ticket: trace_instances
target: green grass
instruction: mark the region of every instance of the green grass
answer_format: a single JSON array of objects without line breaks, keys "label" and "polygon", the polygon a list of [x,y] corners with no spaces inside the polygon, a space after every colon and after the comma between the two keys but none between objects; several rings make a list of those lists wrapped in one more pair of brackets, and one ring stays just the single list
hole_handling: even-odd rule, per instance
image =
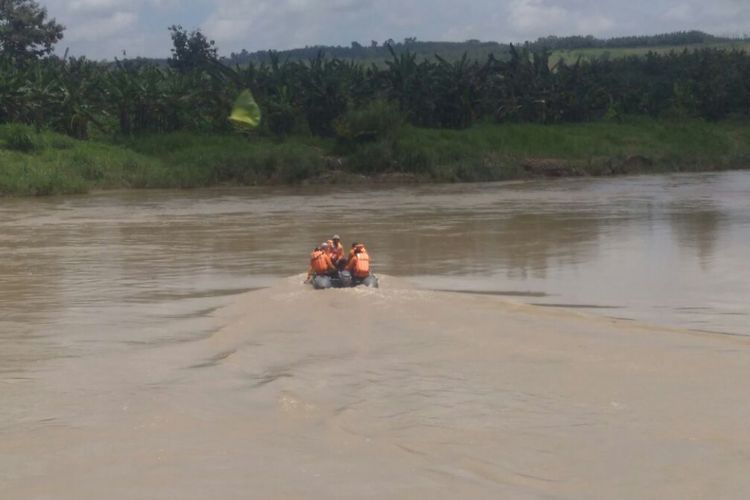
[{"label": "green grass", "polygon": [[728,50],[736,49],[746,52],[750,52],[750,41],[746,40],[740,41],[667,46],[639,47],[615,48],[597,48],[562,50],[557,50],[552,53],[550,57],[550,65],[556,65],[562,58],[569,64],[575,63],[577,59],[586,60],[591,60],[606,57],[613,59],[621,58],[629,56],[643,56],[650,52],[661,54],[666,54],[672,52],[681,52],[685,50],[691,51],[709,48],[718,48]]},{"label": "green grass", "polygon": [[258,137],[248,138],[237,135],[214,135],[187,133],[162,134],[105,142],[73,140],[63,135],[49,132],[37,133],[27,127],[16,125],[0,125],[0,195],[40,195],[84,193],[94,189],[147,188],[190,188],[225,184],[294,183],[320,174],[325,164],[323,150],[331,146],[325,142],[303,137],[281,143]]},{"label": "green grass", "polygon": [[174,187],[194,187],[225,184],[250,185],[272,183],[294,183],[316,176],[322,172],[325,164],[323,152],[331,145],[309,137],[296,137],[282,142],[258,136],[245,137],[235,134],[224,135],[208,134],[199,135],[185,131],[168,134],[147,136],[125,140],[121,145],[139,153],[156,158],[168,166],[168,184]]},{"label": "green grass", "polygon": [[479,125],[465,131],[418,129],[407,126],[394,142],[374,144],[355,152],[351,159],[351,168],[370,174],[392,170],[421,175],[435,180],[454,181],[497,180],[522,177],[529,173],[522,166],[530,161],[556,162],[571,173],[599,175],[613,173],[630,159],[630,170],[635,169],[631,158],[640,157],[640,168],[653,171],[671,171],[741,167],[750,166],[750,133],[746,124],[729,122],[714,124],[699,121],[671,122],[638,119],[622,123],[590,123],[547,126],[531,124]]},{"label": "green grass", "polygon": [[34,147],[27,151],[19,151],[8,145],[8,137],[17,133],[17,125],[1,125],[0,130],[0,194],[31,195],[43,195],[73,193],[82,193],[95,188],[105,189],[120,188],[161,187],[167,170],[161,162],[130,150],[101,143],[77,141],[62,135],[47,132],[37,133],[29,129],[28,133]]},{"label": "green grass", "polygon": [[[113,140],[108,142],[78,141],[50,132],[39,133],[16,125],[0,125],[0,195],[43,195],[86,192],[93,189],[147,188],[186,188],[221,185],[285,184],[327,179],[331,182],[345,182],[355,177],[406,174],[424,181],[487,181],[546,175],[534,165],[550,165],[559,170],[555,175],[592,175],[750,168],[750,127],[747,122],[659,121],[644,119],[629,119],[623,123],[607,122],[555,125],[515,124],[481,124],[465,131],[424,129],[407,126],[377,141],[351,144],[343,148],[333,141],[294,135],[282,142],[258,136],[244,137],[236,134],[216,135],[183,132]],[[339,174],[330,175],[332,165]]]}]

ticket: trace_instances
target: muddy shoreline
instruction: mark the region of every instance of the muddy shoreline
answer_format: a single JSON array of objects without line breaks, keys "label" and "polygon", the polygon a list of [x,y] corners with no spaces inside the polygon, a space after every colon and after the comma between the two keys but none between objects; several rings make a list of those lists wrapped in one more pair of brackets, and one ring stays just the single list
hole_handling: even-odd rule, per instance
[{"label": "muddy shoreline", "polygon": [[[691,164],[676,164],[640,155],[623,157],[600,158],[593,160],[581,160],[558,158],[538,158],[534,157],[494,165],[500,172],[496,178],[485,179],[479,182],[490,182],[502,180],[526,180],[548,178],[595,177],[612,177],[634,175],[656,175],[668,173],[688,173],[715,172],[750,169],[750,162],[742,158],[728,164],[722,161],[698,162]],[[371,175],[360,174],[346,171],[346,158],[338,158],[333,160],[327,159],[327,169],[320,175],[301,181],[301,184],[323,185],[330,184],[402,184],[463,182],[459,180],[437,180],[429,176],[405,172],[389,172]],[[258,185],[282,185],[287,184],[278,180],[271,179]]]}]

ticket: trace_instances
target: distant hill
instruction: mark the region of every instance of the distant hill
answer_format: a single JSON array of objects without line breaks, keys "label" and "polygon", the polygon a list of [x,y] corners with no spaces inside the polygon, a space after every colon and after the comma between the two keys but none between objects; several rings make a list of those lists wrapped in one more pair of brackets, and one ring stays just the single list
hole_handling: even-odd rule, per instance
[{"label": "distant hill", "polygon": [[389,40],[381,44],[374,41],[367,45],[362,45],[356,42],[352,42],[351,46],[310,46],[303,48],[281,51],[263,51],[249,52],[245,50],[238,53],[233,53],[222,61],[234,65],[245,65],[249,63],[268,63],[271,59],[271,54],[275,54],[283,61],[306,61],[316,57],[321,52],[328,57],[378,64],[378,65],[391,58],[388,46],[392,47],[396,52],[410,51],[420,58],[430,58],[437,54],[446,59],[451,60],[460,59],[465,52],[473,59],[486,59],[491,53],[498,57],[505,57],[509,50],[509,44],[503,44],[496,42],[482,42],[478,40],[470,40],[463,42],[440,42],[418,41],[412,38],[399,42]]},{"label": "distant hill", "polygon": [[714,49],[737,50],[750,53],[750,40],[744,40],[726,41],[699,44],[631,47],[607,48],[590,48],[563,50],[557,50],[553,51],[550,57],[550,64],[553,65],[563,59],[568,63],[573,63],[578,60],[587,60],[605,58],[614,59],[631,56],[642,56],[650,52],[662,54],[673,52],[681,52],[685,50],[691,51],[696,50],[714,48]]},{"label": "distant hill", "polygon": [[649,52],[666,53],[672,51],[695,50],[707,48],[719,48],[733,50],[750,51],[750,41],[747,37],[741,38],[719,37],[699,31],[687,31],[645,36],[633,36],[604,39],[598,39],[592,36],[548,37],[538,39],[533,45],[540,48],[545,47],[553,52],[549,61],[552,65],[562,59],[568,62],[606,57],[615,58],[631,56],[642,56]]},{"label": "distant hill", "polygon": [[[243,50],[221,59],[225,64],[243,66],[248,64],[270,63],[273,54],[281,61],[307,61],[322,53],[328,57],[382,66],[391,56],[388,45],[397,53],[409,51],[417,55],[418,59],[433,58],[436,54],[449,61],[459,60],[465,53],[470,59],[484,61],[491,54],[501,61],[509,57],[510,44],[473,40],[461,42],[440,42],[418,41],[412,37],[400,42],[389,40],[381,44],[374,41],[367,46],[354,42],[349,46],[328,46],[320,45],[281,51],[260,51],[250,52]],[[632,36],[601,39],[592,36],[544,37],[525,44],[531,49],[547,48],[551,53],[550,61],[553,65],[561,59],[572,62],[578,59],[590,59],[602,57],[618,58],[633,55],[643,55],[650,51],[664,53],[671,51],[694,50],[704,48],[725,48],[750,52],[750,37],[719,37],[699,31],[687,31],[644,36]],[[166,65],[166,59],[141,59],[159,65]]]},{"label": "distant hill", "polygon": [[617,37],[606,39],[599,39],[592,36],[573,36],[563,37],[551,36],[540,38],[533,44],[536,46],[544,46],[551,50],[593,49],[638,48],[692,45],[729,43],[744,39],[738,38],[720,37],[699,31],[681,31],[654,35]]}]

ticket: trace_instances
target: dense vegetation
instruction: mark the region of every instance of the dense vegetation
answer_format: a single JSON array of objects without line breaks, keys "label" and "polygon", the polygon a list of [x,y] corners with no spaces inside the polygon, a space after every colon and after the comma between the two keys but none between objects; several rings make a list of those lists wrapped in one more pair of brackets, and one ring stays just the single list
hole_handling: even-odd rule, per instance
[{"label": "dense vegetation", "polygon": [[[351,171],[373,173],[388,171],[420,173],[447,179],[496,178],[501,176],[437,169],[438,163],[456,164],[454,154],[436,155],[407,137],[429,137],[447,141],[451,136],[412,128],[466,129],[479,124],[562,124],[606,120],[613,123],[637,116],[686,120],[746,119],[750,113],[750,56],[741,51],[709,49],[632,57],[550,64],[550,51],[541,43],[507,47],[507,54],[475,60],[466,55],[452,62],[439,55],[421,60],[411,49],[416,40],[382,48],[389,56],[382,66],[327,56],[321,52],[306,60],[281,59],[277,53],[268,53],[268,62],[231,66],[219,61],[217,47],[201,33],[172,25],[173,55],[164,66],[141,60],[125,60],[108,63],[48,55],[63,29],[31,0],[5,0],[0,10],[0,124],[18,124],[4,128],[3,147],[17,155],[38,154],[52,162],[76,147],[42,147],[38,144],[66,144],[58,139],[41,139],[30,130],[56,132],[80,140],[95,139],[110,146],[136,149],[147,134],[178,134],[183,152],[201,133],[212,146],[200,153],[140,151],[155,159],[151,169],[162,173],[145,179],[131,175],[144,160],[126,154],[114,169],[127,185],[196,185],[224,182],[256,183],[265,179],[298,180],[318,174],[327,157],[347,157]],[[233,130],[227,118],[233,101],[243,89],[251,89],[263,112],[262,128],[248,141],[243,133]],[[163,169],[182,163],[194,165],[196,158],[217,168],[193,175],[162,175]],[[95,185],[110,186],[112,177],[94,170],[86,174]],[[484,148],[492,158],[509,157],[495,148]],[[16,24],[24,28],[13,36],[5,36]],[[297,162],[302,166],[286,167],[285,162]],[[232,138],[216,142],[217,134]],[[487,161],[474,159],[473,166]]]},{"label": "dense vegetation", "polygon": [[482,63],[463,58],[453,63],[437,57],[419,62],[413,53],[393,51],[385,69],[319,56],[305,63],[273,60],[269,63],[232,69],[208,58],[172,67],[159,67],[136,61],[119,61],[110,66],[81,59],[44,58],[23,65],[8,57],[0,57],[0,123],[16,122],[59,131],[79,139],[87,138],[92,128],[109,135],[183,130],[228,131],[227,117],[232,102],[242,88],[251,88],[264,112],[264,131],[282,137],[296,131],[358,140],[376,137],[382,119],[397,124],[400,119],[393,110],[413,125],[441,128],[466,128],[479,121],[552,123],[577,122],[636,115],[717,120],[731,116],[746,117],[750,111],[750,56],[742,52],[715,49],[609,60],[582,61],[575,64],[560,63],[551,70],[548,51],[511,48],[511,57],[505,62],[490,56]]}]

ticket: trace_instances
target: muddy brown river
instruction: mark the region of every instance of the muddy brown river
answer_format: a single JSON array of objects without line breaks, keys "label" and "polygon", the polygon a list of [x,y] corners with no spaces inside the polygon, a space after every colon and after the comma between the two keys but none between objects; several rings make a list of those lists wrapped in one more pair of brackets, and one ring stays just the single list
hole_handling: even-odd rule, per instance
[{"label": "muddy brown river", "polygon": [[[592,498],[747,498],[750,494],[750,399],[746,385],[750,368],[750,171],[709,174],[428,186],[322,187],[113,192],[74,197],[0,200],[0,498],[182,498]],[[311,247],[335,233],[367,244],[382,288],[316,291],[301,285]]]}]

